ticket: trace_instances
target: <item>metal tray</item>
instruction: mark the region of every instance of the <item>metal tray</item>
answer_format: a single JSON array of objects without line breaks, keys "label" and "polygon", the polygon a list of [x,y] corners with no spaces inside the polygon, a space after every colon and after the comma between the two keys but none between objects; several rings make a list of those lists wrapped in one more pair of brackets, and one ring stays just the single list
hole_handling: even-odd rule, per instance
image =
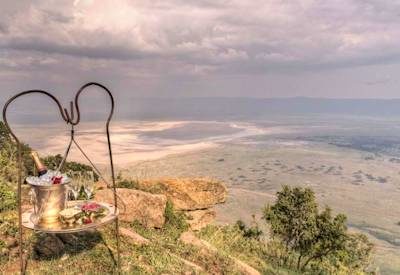
[{"label": "metal tray", "polygon": [[[106,215],[103,217],[97,219],[93,222],[89,224],[84,224],[80,225],[76,224],[69,226],[59,221],[50,225],[45,225],[45,226],[33,223],[34,217],[34,210],[30,209],[22,214],[22,225],[27,228],[37,231],[48,233],[69,233],[80,232],[88,230],[97,228],[109,223],[115,220],[119,214],[119,210],[115,208],[115,206],[111,204],[102,202],[95,202],[106,208]],[[88,201],[68,201],[68,207],[72,207],[78,205],[86,203]],[[89,202],[94,202],[93,200]]]}]

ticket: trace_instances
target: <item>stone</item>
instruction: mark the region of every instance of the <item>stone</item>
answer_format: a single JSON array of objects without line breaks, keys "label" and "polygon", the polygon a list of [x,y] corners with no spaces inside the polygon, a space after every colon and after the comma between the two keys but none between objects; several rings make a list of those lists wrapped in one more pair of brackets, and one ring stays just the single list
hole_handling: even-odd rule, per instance
[{"label": "stone", "polygon": [[225,186],[222,182],[208,179],[198,178],[188,179],[182,178],[184,179],[168,179],[146,180],[139,182],[139,188],[153,193],[164,194],[170,200],[171,200],[176,210],[193,210],[206,209],[216,204],[222,203],[226,201],[227,190]]},{"label": "stone", "polygon": [[[118,207],[120,211],[119,218],[121,221],[130,222],[137,221],[144,226],[148,228],[162,228],[165,222],[164,214],[167,200],[166,196],[158,194],[153,194],[139,190],[122,188],[117,188],[117,193],[119,197],[118,202]],[[100,202],[104,202],[113,203],[113,193],[111,189],[104,189],[96,192],[95,199]]]},{"label": "stone", "polygon": [[192,230],[197,231],[205,227],[214,221],[216,216],[216,212],[214,210],[210,209],[204,209],[202,210],[197,210],[189,211],[185,212],[186,216],[188,217],[187,222]]},{"label": "stone", "polygon": [[124,228],[125,227],[120,227],[119,229],[120,235],[127,237],[130,242],[136,245],[145,245],[150,243],[150,241],[137,233],[130,229]]},{"label": "stone", "polygon": [[79,243],[79,239],[76,233],[71,233],[69,234],[56,234],[57,237],[65,244],[72,245],[72,246],[76,245],[75,246]]},{"label": "stone", "polygon": [[52,234],[46,234],[41,237],[35,245],[34,249],[36,253],[40,256],[50,258],[54,257],[59,256],[64,253],[64,247],[65,247],[63,243],[56,235]]}]

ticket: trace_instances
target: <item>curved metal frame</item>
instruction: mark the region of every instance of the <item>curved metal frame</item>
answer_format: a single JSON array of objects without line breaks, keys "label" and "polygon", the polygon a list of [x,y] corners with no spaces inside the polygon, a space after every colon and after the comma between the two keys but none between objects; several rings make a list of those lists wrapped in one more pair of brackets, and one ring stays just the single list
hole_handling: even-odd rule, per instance
[{"label": "curved metal frame", "polygon": [[[82,86],[77,93],[74,100],[70,102],[70,112],[65,108],[63,109],[61,104],[57,98],[48,92],[40,90],[30,90],[19,93],[9,99],[3,107],[3,120],[9,132],[17,144],[18,150],[18,212],[19,234],[19,249],[20,267],[21,274],[25,273],[23,254],[23,238],[22,215],[22,197],[21,193],[22,177],[22,160],[21,143],[10,127],[7,118],[7,109],[12,102],[18,98],[30,94],[41,94],[50,97],[56,104],[59,109],[62,118],[66,123],[71,125],[72,127],[71,131],[74,131],[73,126],[80,124],[80,118],[79,97],[86,88],[90,86],[96,86],[101,88],[109,95],[111,102],[111,110],[106,123],[106,131],[108,146],[110,164],[112,180],[112,185],[114,200],[115,212],[118,208],[114,166],[109,128],[112,117],[114,113],[115,105],[114,99],[111,92],[103,85],[95,82],[91,82]],[[115,220],[115,234],[117,245],[117,270],[120,271],[120,251],[119,228],[118,216]],[[75,106],[77,116],[75,120],[74,110]]]}]

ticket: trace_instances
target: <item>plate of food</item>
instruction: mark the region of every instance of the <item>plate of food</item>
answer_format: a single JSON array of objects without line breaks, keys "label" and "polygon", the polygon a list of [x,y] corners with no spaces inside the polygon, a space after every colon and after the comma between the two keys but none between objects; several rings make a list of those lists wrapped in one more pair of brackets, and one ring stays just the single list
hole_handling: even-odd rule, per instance
[{"label": "plate of food", "polygon": [[103,205],[96,202],[84,202],[86,203],[76,205],[72,207],[66,208],[59,213],[59,217],[61,222],[69,226],[73,226],[74,224],[81,225],[86,224],[90,224],[95,222],[99,219],[107,215],[108,213],[108,208]]},{"label": "plate of food", "polygon": [[58,221],[51,224],[35,224],[35,215],[33,209],[24,212],[22,216],[22,223],[25,227],[36,230],[49,233],[69,233],[83,231],[99,227],[112,221],[115,220],[119,213],[118,209],[116,209],[114,205],[108,203],[91,201],[69,201],[67,207],[61,211],[60,210]]}]

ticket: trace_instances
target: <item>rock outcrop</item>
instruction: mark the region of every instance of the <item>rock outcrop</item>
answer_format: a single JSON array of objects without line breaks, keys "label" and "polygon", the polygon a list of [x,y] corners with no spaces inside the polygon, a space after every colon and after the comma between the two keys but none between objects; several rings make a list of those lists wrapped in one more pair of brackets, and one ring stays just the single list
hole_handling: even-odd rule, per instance
[{"label": "rock outcrop", "polygon": [[187,222],[192,230],[199,230],[212,222],[215,218],[216,214],[212,207],[217,204],[225,202],[227,193],[227,190],[225,186],[222,182],[203,178],[185,179],[174,179],[160,179],[140,181],[137,184],[140,189],[153,193],[165,195],[174,205],[175,210],[184,211],[188,218]]},{"label": "rock outcrop", "polygon": [[[136,220],[146,227],[161,228],[165,223],[164,214],[167,199],[171,201],[175,210],[184,212],[188,218],[188,223],[192,230],[199,230],[209,224],[214,220],[216,215],[212,207],[217,204],[225,202],[227,193],[227,189],[223,183],[219,181],[201,178],[196,178],[190,179],[184,178],[180,179],[166,178],[149,180],[135,181],[133,186],[138,189],[122,188],[117,188],[117,193],[120,198],[121,202],[119,202],[120,220],[130,222]],[[95,195],[96,200],[112,203],[113,199],[112,191],[103,184],[98,183],[98,190]]]},{"label": "rock outcrop", "polygon": [[[160,228],[164,225],[165,219],[164,215],[167,199],[165,195],[159,194],[153,194],[139,190],[122,188],[118,188],[117,193],[121,201],[118,201],[120,212],[119,218],[123,221],[130,222],[137,221],[144,226],[148,228]],[[111,189],[105,189],[101,190],[98,190],[95,195],[96,200],[111,203],[113,203],[113,193]]]},{"label": "rock outcrop", "polygon": [[176,210],[193,210],[206,209],[212,207],[213,205],[225,202],[227,191],[226,187],[222,182],[208,179],[203,179],[199,178],[189,179],[162,179],[141,181],[138,183],[140,188],[153,193],[165,195],[173,203]]},{"label": "rock outcrop", "polygon": [[159,179],[147,180],[136,182],[136,184],[141,190],[156,194],[164,195],[171,201],[174,206],[175,210],[184,211],[188,218],[187,222],[192,230],[199,230],[214,221],[216,215],[212,207],[217,204],[225,202],[227,191],[226,187],[222,182],[208,179],[197,178],[191,179],[174,179]]}]

